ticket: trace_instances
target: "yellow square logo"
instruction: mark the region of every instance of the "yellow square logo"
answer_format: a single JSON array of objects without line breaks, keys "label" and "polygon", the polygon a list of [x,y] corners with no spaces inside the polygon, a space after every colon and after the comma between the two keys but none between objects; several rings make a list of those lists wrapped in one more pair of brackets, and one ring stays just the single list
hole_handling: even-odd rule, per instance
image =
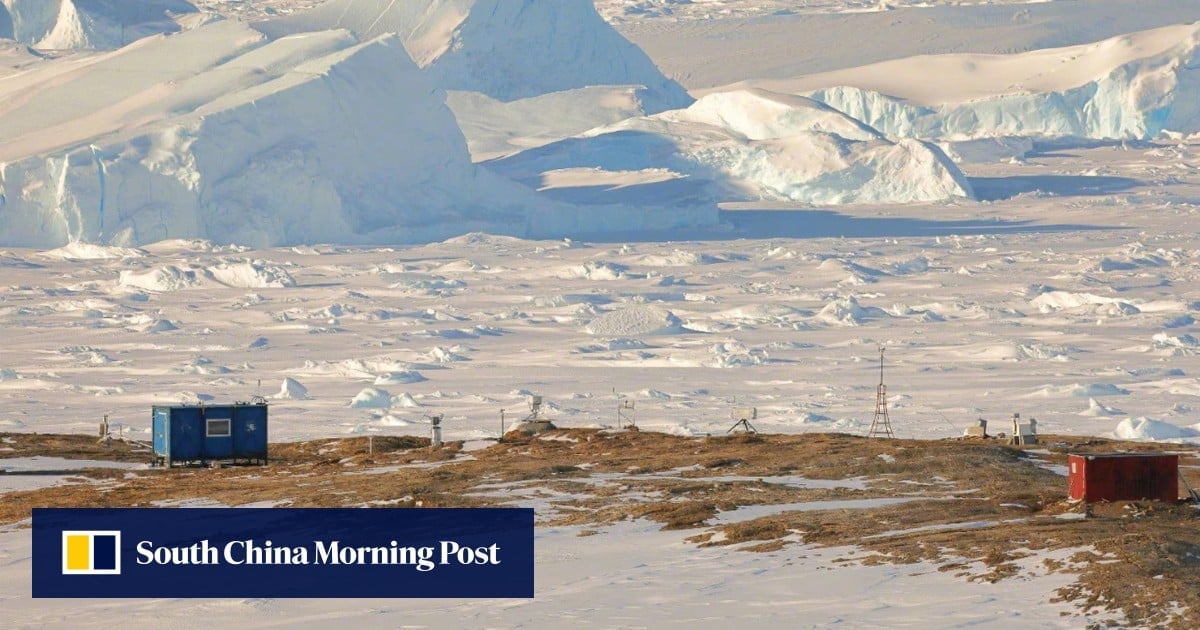
[{"label": "yellow square logo", "polygon": [[62,575],[120,575],[120,531],[62,531]]}]

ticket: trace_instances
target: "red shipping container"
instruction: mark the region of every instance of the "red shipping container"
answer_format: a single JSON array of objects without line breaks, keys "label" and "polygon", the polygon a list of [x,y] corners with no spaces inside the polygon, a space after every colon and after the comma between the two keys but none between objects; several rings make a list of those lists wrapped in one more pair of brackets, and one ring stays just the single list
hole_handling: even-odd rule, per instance
[{"label": "red shipping container", "polygon": [[1178,501],[1178,455],[1159,453],[1106,453],[1102,454],[1071,454],[1068,458],[1069,480],[1069,497],[1073,500],[1083,500],[1089,503],[1101,501],[1126,501],[1147,500],[1174,502]]}]

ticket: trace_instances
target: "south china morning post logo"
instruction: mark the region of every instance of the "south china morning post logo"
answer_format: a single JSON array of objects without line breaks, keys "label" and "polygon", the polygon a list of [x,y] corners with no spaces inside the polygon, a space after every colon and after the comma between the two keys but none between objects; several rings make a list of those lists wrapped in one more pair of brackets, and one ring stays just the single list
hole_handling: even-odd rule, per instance
[{"label": "south china morning post logo", "polygon": [[112,530],[98,531],[84,531],[68,530],[61,533],[62,554],[61,575],[121,575],[121,561],[120,550],[121,532]]},{"label": "south china morning post logo", "polygon": [[272,508],[136,508],[88,509],[36,508],[33,512],[32,597],[219,598],[269,597],[330,598],[522,598],[534,596],[534,517],[530,508],[414,509]]},{"label": "south china morning post logo", "polygon": [[477,547],[470,547],[451,540],[439,540],[436,545],[415,546],[399,544],[395,539],[383,544],[364,546],[345,545],[339,540],[316,540],[309,546],[278,545],[270,539],[263,541],[252,539],[232,540],[219,545],[207,539],[184,546],[159,546],[147,539],[136,543],[136,565],[188,566],[221,565],[233,566],[254,565],[334,565],[348,566],[383,565],[410,567],[419,572],[428,572],[444,566],[502,565],[501,548],[498,543]]}]

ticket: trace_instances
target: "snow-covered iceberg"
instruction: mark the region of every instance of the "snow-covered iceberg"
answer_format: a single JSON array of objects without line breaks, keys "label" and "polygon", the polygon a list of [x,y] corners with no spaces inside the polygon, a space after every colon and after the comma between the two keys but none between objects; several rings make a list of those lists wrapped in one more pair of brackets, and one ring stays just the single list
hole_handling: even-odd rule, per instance
[{"label": "snow-covered iceberg", "polygon": [[176,16],[197,12],[196,7],[185,0],[138,0],[134,2],[123,2],[111,0],[0,0],[0,38],[14,40],[36,48],[51,49],[105,49],[116,48],[151,34],[178,31],[180,27],[176,20]]},{"label": "snow-covered iceberg", "polygon": [[472,164],[463,137],[440,89],[412,62],[397,36],[384,35],[362,43],[344,29],[270,39],[241,23],[224,20],[167,37],[149,37],[111,53],[85,53],[36,65],[33,69],[0,80],[0,244],[56,248],[74,240],[132,246],[171,238],[205,238],[217,242],[264,246],[310,242],[373,243],[436,240],[475,230],[527,236],[558,236],[623,228],[667,228],[715,221],[715,208],[683,209],[647,213],[644,208],[579,209],[544,198]]},{"label": "snow-covered iceberg", "polygon": [[254,26],[273,37],[336,28],[348,29],[364,40],[386,33],[398,33],[412,57],[443,89],[479,92],[504,102],[588,86],[613,85],[640,85],[648,90],[642,98],[650,112],[686,106],[692,100],[679,84],[665,77],[642,50],[627,40],[600,17],[592,0],[406,0],[331,0],[310,11],[258,23]]},{"label": "snow-covered iceberg", "polygon": [[762,82],[765,87],[805,94],[853,117],[890,136],[950,141],[993,137],[1067,137],[1093,139],[1152,139],[1164,131],[1194,133],[1200,130],[1200,23],[1164,27],[1117,37],[1090,44],[1007,55],[958,54],[914,57],[791,80]]},{"label": "snow-covered iceberg", "polygon": [[[912,139],[890,140],[875,130],[815,100],[757,90],[709,94],[685,109],[630,119],[489,163],[496,171],[574,203],[611,202],[630,194],[653,197],[652,187],[665,203],[706,198],[723,201],[774,199],[823,204],[919,202],[973,196],[966,177],[938,147]],[[634,186],[648,189],[631,194]]]},{"label": "snow-covered iceberg", "polygon": [[480,161],[502,157],[571,137],[595,128],[617,123],[625,119],[648,115],[662,110],[661,104],[651,91],[641,86],[621,85],[595,85],[509,101],[497,100],[479,92],[447,91],[447,103],[454,113],[465,136],[473,159]]}]

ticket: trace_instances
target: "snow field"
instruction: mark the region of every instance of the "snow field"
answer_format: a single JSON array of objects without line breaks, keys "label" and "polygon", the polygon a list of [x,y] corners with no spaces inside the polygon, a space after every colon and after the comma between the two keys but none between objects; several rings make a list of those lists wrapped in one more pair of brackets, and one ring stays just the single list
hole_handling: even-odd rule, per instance
[{"label": "snow field", "polygon": [[[1044,432],[1109,434],[1125,419],[1142,417],[1191,428],[1200,388],[1188,362],[1195,356],[1194,304],[1183,298],[1196,283],[1194,248],[1184,234],[1147,236],[1122,230],[1060,231],[1050,226],[1027,231],[1001,231],[872,239],[731,239],[726,241],[618,244],[540,241],[473,235],[427,246],[375,249],[335,247],[237,251],[201,243],[169,242],[88,259],[18,250],[4,251],[7,289],[0,320],[25,332],[6,348],[0,420],[22,431],[91,430],[96,403],[137,430],[147,430],[149,404],[249,398],[259,382],[278,384],[276,439],[314,437],[368,428],[421,434],[420,415],[445,413],[447,439],[475,439],[499,432],[499,409],[522,414],[529,392],[546,396],[564,426],[611,425],[614,391],[635,397],[639,420],[648,429],[697,434],[724,432],[731,407],[758,406],[760,430],[786,432],[818,430],[865,431],[872,411],[878,345],[888,346],[888,380],[897,431],[904,437],[953,437],[978,416],[1001,420],[1017,410],[1038,418]],[[206,271],[222,267],[257,271],[253,278],[290,278],[291,282],[219,282]],[[1103,260],[1142,260],[1136,266],[1099,271]],[[1022,212],[1020,199],[999,204],[1003,213]],[[49,399],[62,413],[41,412]]]},{"label": "snow field", "polygon": [[[947,622],[991,628],[1010,628],[1016,625],[1069,628],[1105,618],[1075,613],[1069,605],[1048,602],[1046,594],[1070,583],[1070,575],[1048,574],[1039,565],[1044,556],[1034,553],[1021,564],[1021,580],[994,584],[964,581],[929,565],[867,565],[856,561],[852,548],[815,549],[793,546],[776,553],[739,553],[720,548],[702,549],[683,541],[679,532],[660,532],[655,524],[621,523],[583,540],[577,528],[537,528],[537,598],[530,600],[390,600],[360,607],[333,600],[274,599],[209,601],[187,600],[125,601],[79,600],[71,613],[38,606],[21,590],[31,551],[27,533],[0,532],[1,581],[0,599],[6,602],[11,619],[55,626],[102,627],[116,614],[130,627],[151,627],[165,618],[240,627],[259,627],[283,620],[291,627],[320,628],[347,623],[366,628],[394,627],[397,623],[419,623],[437,627],[481,623],[492,625],[543,625],[549,619],[604,625],[614,624],[705,625],[739,619],[745,624],[765,626],[794,625],[798,615],[811,624],[891,625],[920,623],[933,615]],[[763,604],[747,605],[747,584],[753,584]],[[1054,560],[1068,560],[1070,553],[1054,553]],[[581,565],[589,568],[586,577],[578,573]],[[796,584],[806,585],[798,594]]]}]

